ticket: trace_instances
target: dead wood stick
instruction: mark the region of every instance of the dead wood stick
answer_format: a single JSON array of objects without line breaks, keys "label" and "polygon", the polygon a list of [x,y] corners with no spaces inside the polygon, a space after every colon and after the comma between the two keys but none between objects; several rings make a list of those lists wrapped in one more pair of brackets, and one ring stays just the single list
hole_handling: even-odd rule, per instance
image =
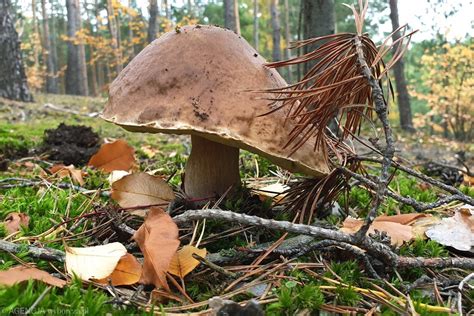
[{"label": "dead wood stick", "polygon": [[[392,164],[400,170],[421,180],[425,182],[435,186],[441,189],[454,195],[459,195],[462,199],[461,201],[469,204],[474,205],[474,199],[466,195],[459,190],[455,187],[446,184],[442,182],[424,174],[415,170],[402,165],[398,162],[392,161]],[[358,160],[373,162],[378,163],[382,163],[383,161],[377,158],[361,157],[356,157],[357,161]]]},{"label": "dead wood stick", "polygon": [[[420,202],[410,197],[404,197],[390,191],[385,188],[385,194],[390,197],[399,202],[413,207],[415,210],[420,212],[423,211],[436,208],[443,205],[450,203],[454,201],[459,201],[464,202],[468,204],[474,205],[474,200],[471,198],[463,194],[456,194],[444,197],[434,202],[430,203],[426,203]],[[375,182],[365,177],[346,168],[340,167],[339,169],[345,173],[358,181],[363,184],[372,189],[376,189],[377,185]]]},{"label": "dead wood stick", "polygon": [[26,250],[30,256],[50,261],[56,261],[63,262],[65,258],[65,252],[51,248],[42,248],[34,246],[30,246],[22,244],[17,244],[10,242],[5,241],[0,239],[0,250],[8,252],[15,254],[22,252]]},{"label": "dead wood stick", "polygon": [[205,210],[190,210],[173,218],[177,225],[196,220],[209,219],[218,219],[247,225],[251,225],[289,232],[312,236],[321,239],[328,239],[356,246],[366,250],[369,255],[382,261],[388,266],[405,268],[414,267],[429,267],[438,268],[453,267],[474,269],[474,259],[470,258],[414,258],[399,256],[392,251],[387,245],[377,242],[366,236],[360,239],[342,232],[303,224],[296,224],[285,221],[277,221],[233,212],[214,209],[209,209]]},{"label": "dead wood stick", "polygon": [[357,239],[363,239],[376,217],[378,209],[385,198],[385,194],[389,179],[389,169],[392,163],[395,150],[393,135],[388,119],[387,105],[383,93],[381,86],[380,79],[374,77],[371,69],[367,64],[360,36],[354,36],[354,44],[357,54],[357,58],[361,72],[371,88],[371,94],[375,109],[377,115],[382,124],[385,137],[386,147],[382,150],[383,156],[383,161],[381,167],[381,172],[377,183],[375,199],[373,199],[371,208],[366,218],[365,222],[356,234]]}]

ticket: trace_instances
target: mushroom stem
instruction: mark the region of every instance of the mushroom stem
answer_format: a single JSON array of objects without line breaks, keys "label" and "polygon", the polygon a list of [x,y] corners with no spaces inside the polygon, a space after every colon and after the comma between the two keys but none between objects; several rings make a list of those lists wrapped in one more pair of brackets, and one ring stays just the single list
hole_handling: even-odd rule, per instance
[{"label": "mushroom stem", "polygon": [[223,194],[231,185],[240,185],[239,162],[239,148],[229,146],[214,142],[199,136],[191,135],[192,146],[191,153],[185,167],[185,182],[184,180],[185,191],[188,196],[194,198],[205,198]]}]

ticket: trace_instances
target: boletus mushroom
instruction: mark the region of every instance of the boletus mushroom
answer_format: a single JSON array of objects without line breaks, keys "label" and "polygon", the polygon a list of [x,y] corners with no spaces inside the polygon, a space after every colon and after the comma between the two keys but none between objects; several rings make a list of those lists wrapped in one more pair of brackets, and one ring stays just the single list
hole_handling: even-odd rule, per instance
[{"label": "boletus mushroom", "polygon": [[195,198],[211,197],[225,192],[230,186],[240,184],[239,167],[239,148],[259,154],[287,170],[320,177],[328,172],[328,168],[320,153],[314,151],[314,144],[306,143],[290,156],[290,149],[284,147],[288,140],[288,133],[293,127],[291,121],[285,121],[285,109],[263,116],[259,116],[269,111],[269,102],[260,94],[248,92],[262,89],[282,87],[287,84],[275,69],[266,68],[264,59],[240,36],[229,30],[213,26],[197,26],[182,27],[178,30],[166,33],[149,45],[135,57],[111,84],[108,102],[103,113],[103,118],[133,132],[191,134],[192,148],[185,169],[184,187],[188,196]]}]

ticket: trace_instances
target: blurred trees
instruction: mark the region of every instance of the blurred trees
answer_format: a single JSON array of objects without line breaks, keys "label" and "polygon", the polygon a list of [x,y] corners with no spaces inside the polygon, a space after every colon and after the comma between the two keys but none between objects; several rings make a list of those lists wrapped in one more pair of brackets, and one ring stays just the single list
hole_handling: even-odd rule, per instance
[{"label": "blurred trees", "polygon": [[430,111],[425,115],[418,115],[418,125],[431,127],[433,131],[440,131],[446,136],[452,135],[455,139],[463,141],[472,141],[474,138],[474,79],[473,75],[474,45],[472,41],[467,43],[454,45],[447,43],[442,46],[442,50],[431,54],[424,54],[421,59],[422,66],[426,71],[423,76],[424,83],[428,87],[428,91],[424,93],[414,93],[417,98],[427,101]]},{"label": "blurred trees", "polygon": [[[7,44],[0,45],[0,82],[8,64],[18,70],[17,74],[26,73],[30,89],[43,92],[100,95],[106,95],[109,84],[129,61],[153,39],[179,25],[196,23],[226,26],[239,31],[244,39],[253,44],[260,54],[269,60],[292,57],[296,52],[288,50],[289,43],[298,40],[338,32],[355,32],[354,20],[349,9],[341,4],[356,1],[338,0],[188,0],[179,2],[167,0],[28,0],[9,0],[14,2],[10,9],[17,21],[15,26],[20,38],[25,72],[20,71],[21,64],[4,58],[5,50],[9,51],[9,58],[18,53],[12,53],[13,43],[18,43],[12,29],[2,28],[0,32],[8,32]],[[404,59],[406,68],[395,68],[395,81],[399,98],[407,95],[399,84],[404,81],[398,76],[404,74],[410,95],[415,127],[420,129],[420,123],[428,125],[431,132],[463,139],[471,138],[472,98],[468,91],[472,86],[472,72],[470,64],[463,61],[473,40],[468,36],[461,40],[448,42],[440,25],[433,25],[432,39],[412,43]],[[365,31],[379,39],[390,33],[381,34],[381,30],[390,31],[390,3],[395,0],[371,0],[365,23]],[[431,11],[440,20],[464,9],[462,3],[452,6],[445,0],[430,0]],[[303,76],[303,69],[292,68],[281,71],[287,80],[292,81]],[[28,95],[26,84],[22,86],[23,75],[17,75],[16,87],[17,95]],[[398,100],[403,127],[409,126],[409,115],[405,116],[403,98]],[[442,60],[448,60],[451,66],[443,65]],[[450,77],[439,78],[443,73]],[[8,0],[0,0],[3,5]],[[460,55],[455,59],[455,52]]]}]

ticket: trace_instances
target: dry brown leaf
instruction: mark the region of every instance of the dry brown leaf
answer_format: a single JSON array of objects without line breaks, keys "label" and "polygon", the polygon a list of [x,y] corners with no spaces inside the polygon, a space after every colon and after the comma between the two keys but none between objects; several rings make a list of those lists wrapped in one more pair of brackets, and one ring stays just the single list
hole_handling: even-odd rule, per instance
[{"label": "dry brown leaf", "polygon": [[397,223],[405,225],[410,225],[416,221],[417,220],[423,217],[428,217],[432,215],[420,213],[410,213],[408,214],[402,214],[389,216],[385,215],[378,216],[374,221],[384,221]]},{"label": "dry brown leaf", "polygon": [[128,145],[126,141],[122,140],[118,140],[112,143],[103,144],[97,153],[92,156],[88,164],[89,165],[101,170],[105,172],[110,172],[114,170],[123,170],[127,171],[131,169],[135,163],[134,150],[131,146]]},{"label": "dry brown leaf", "polygon": [[19,231],[21,226],[23,226],[27,227],[29,224],[29,220],[30,220],[29,216],[23,213],[13,212],[9,214],[8,214],[4,222],[5,227],[9,235],[18,231]]},{"label": "dry brown leaf", "polygon": [[69,177],[76,183],[80,185],[84,185],[83,173],[81,169],[77,169],[72,165],[66,166],[62,164],[57,164],[48,169],[52,174],[57,176],[60,178]]},{"label": "dry brown leaf", "polygon": [[457,209],[453,217],[444,218],[437,224],[431,227],[426,231],[426,235],[431,239],[443,245],[452,247],[458,250],[474,253],[474,207],[472,206],[465,205]]},{"label": "dry brown leaf", "polygon": [[468,174],[464,174],[463,179],[463,184],[467,186],[474,186],[474,176],[469,176]]},{"label": "dry brown leaf", "polygon": [[170,186],[165,181],[158,177],[152,176],[146,173],[136,173],[124,177],[116,181],[112,185],[112,191],[111,198],[118,202],[120,206],[124,208],[140,206],[155,205],[159,205],[165,207],[169,202],[175,198],[174,194]]},{"label": "dry brown leaf", "polygon": [[16,266],[4,271],[0,271],[0,284],[10,286],[16,283],[22,282],[26,281],[30,279],[38,280],[50,285],[62,288],[67,282],[53,276],[46,272],[33,267],[20,266]]},{"label": "dry brown leaf", "polygon": [[142,271],[142,266],[132,254],[128,253],[121,257],[117,265],[111,275],[103,279],[97,280],[98,283],[107,284],[109,279],[110,279],[113,286],[125,285],[129,285],[137,283],[140,279]]},{"label": "dry brown leaf", "polygon": [[183,278],[197,267],[201,263],[196,259],[191,255],[196,254],[202,257],[205,257],[207,253],[206,249],[200,249],[189,245],[187,245],[182,248],[174,255],[169,267],[168,272],[178,277]]},{"label": "dry brown leaf", "polygon": [[[411,226],[401,224],[396,222],[384,221],[374,221],[368,231],[369,234],[375,233],[375,230],[382,232],[386,232],[391,238],[391,244],[397,246],[401,246],[405,242],[412,240],[414,237]],[[351,234],[357,232],[364,222],[364,221],[349,217],[344,221],[343,226],[340,230],[347,233]]]},{"label": "dry brown leaf", "polygon": [[163,287],[165,290],[170,291],[166,278],[166,271],[168,271],[171,261],[179,246],[178,232],[178,228],[171,218],[163,209],[156,207],[152,207],[148,213],[147,217],[142,225],[137,231],[133,237],[138,244],[144,256],[144,260],[142,276],[140,282],[146,284],[153,284],[157,287]]}]

